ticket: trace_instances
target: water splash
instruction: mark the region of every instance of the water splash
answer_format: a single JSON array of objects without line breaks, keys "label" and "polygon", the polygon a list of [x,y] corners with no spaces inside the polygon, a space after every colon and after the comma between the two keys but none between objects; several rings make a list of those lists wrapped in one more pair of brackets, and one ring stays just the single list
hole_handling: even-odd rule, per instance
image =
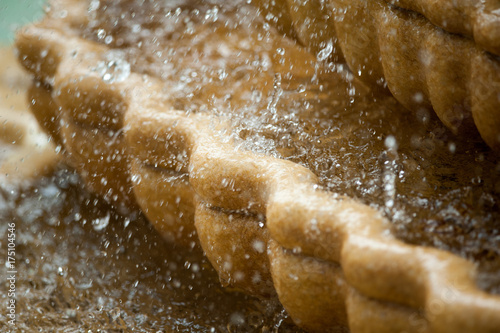
[{"label": "water splash", "polygon": [[268,105],[267,109],[270,111],[273,116],[273,120],[275,120],[277,115],[277,105],[279,101],[279,100],[283,94],[283,90],[281,85],[282,83],[282,78],[280,73],[276,73],[274,79],[273,89],[274,88],[273,94],[271,100]]},{"label": "water splash", "polygon": [[385,158],[383,172],[383,187],[385,198],[384,197],[385,205],[385,209],[387,213],[391,212],[394,208],[396,196],[396,181],[397,175],[396,171],[397,163],[397,150],[398,146],[395,136],[390,135],[385,138],[384,143],[387,149],[384,153]]},{"label": "water splash", "polygon": [[121,82],[125,80],[130,76],[131,70],[130,64],[124,59],[124,55],[121,51],[113,50],[106,53],[104,61],[100,61],[94,70],[96,72],[101,76],[104,82],[108,83]]}]

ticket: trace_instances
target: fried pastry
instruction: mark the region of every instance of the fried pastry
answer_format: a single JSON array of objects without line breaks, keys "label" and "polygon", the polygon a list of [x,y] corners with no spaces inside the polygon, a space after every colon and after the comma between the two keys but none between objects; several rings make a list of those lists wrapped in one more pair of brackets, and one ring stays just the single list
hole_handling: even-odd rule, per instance
[{"label": "fried pastry", "polygon": [[500,29],[500,16],[498,13],[498,2],[492,1],[445,1],[439,4],[435,2],[426,0],[413,1],[403,0],[389,0],[387,2],[393,5],[420,13],[428,19],[429,21],[447,31],[453,33],[463,35],[474,40],[479,46],[496,55],[500,55],[500,41],[499,37]]},{"label": "fried pastry", "polygon": [[[450,47],[451,61],[462,64],[452,49],[467,61],[479,61],[469,69],[478,75],[458,75],[479,83],[464,88],[461,80],[441,75],[440,68],[425,67],[432,79],[448,85],[442,104],[457,103],[457,109],[443,122],[454,130],[466,122],[468,99],[473,110],[483,102],[485,110],[496,102],[468,91],[489,85],[481,96],[494,94],[496,81],[484,80],[489,65],[494,69],[497,61],[468,41],[440,32],[419,16],[378,3],[332,2],[332,7],[308,7],[306,13],[327,9],[344,17],[333,22],[343,54],[352,71],[337,62],[327,36],[312,40],[307,48],[275,31],[265,20],[277,23],[282,31],[304,43],[320,24],[306,27],[312,30],[299,31],[293,21],[304,13],[285,19],[285,5],[265,6],[274,16],[259,17],[257,9],[244,3],[184,2],[172,3],[121,1],[91,2],[88,8],[69,3],[62,19],[56,5],[43,21],[21,31],[17,40],[20,60],[44,88],[37,93],[45,100],[39,120],[59,123],[43,126],[55,138],[60,138],[70,160],[87,180],[88,186],[124,210],[137,202],[153,225],[169,240],[190,247],[201,246],[224,284],[265,298],[276,295],[298,325],[310,331],[395,332],[494,332],[499,326],[500,298],[495,293],[495,284],[481,283],[485,264],[499,262],[495,237],[500,184],[497,156],[480,142],[455,135],[425,110],[435,103],[421,76],[422,68],[410,59],[417,51],[410,42],[427,43],[425,50],[439,50],[443,42]],[[368,88],[355,77],[384,88],[385,82],[403,106],[419,106],[416,114],[409,113],[393,98]],[[403,40],[407,43],[403,49],[395,47]],[[371,49],[373,58],[362,58]],[[498,119],[491,113],[490,126]],[[404,87],[404,78],[414,82]]]},{"label": "fried pastry", "polygon": [[[0,158],[0,178],[3,186],[23,185],[38,177],[50,172],[59,160],[54,149],[54,145],[42,131],[33,116],[28,111],[28,104],[24,96],[19,95],[19,91],[29,85],[29,80],[19,68],[13,66],[15,57],[12,48],[2,48],[0,52],[0,78],[1,105],[0,112],[0,141],[1,145]],[[35,103],[30,107],[39,109],[44,107],[42,99],[39,104]]]},{"label": "fried pastry", "polygon": [[[333,0],[324,6],[327,13],[322,15],[304,10],[298,12],[304,13],[302,17],[297,14],[297,8],[290,6],[288,19],[292,20],[294,27],[307,25],[314,31],[307,31],[308,41],[299,34],[298,38],[307,45],[317,45],[314,38],[328,31],[332,33],[330,40],[340,45],[341,52],[353,73],[367,84],[389,90],[396,99],[407,108],[418,114],[426,113],[434,110],[443,123],[454,132],[469,136],[473,135],[477,130],[488,145],[498,152],[500,145],[500,122],[498,93],[500,81],[499,46],[500,17],[498,13],[498,2],[492,1],[481,2],[447,1],[443,3],[432,1],[355,1]],[[320,17],[328,17],[327,24],[322,28],[306,23],[320,21]],[[266,6],[260,6],[266,12]]]}]

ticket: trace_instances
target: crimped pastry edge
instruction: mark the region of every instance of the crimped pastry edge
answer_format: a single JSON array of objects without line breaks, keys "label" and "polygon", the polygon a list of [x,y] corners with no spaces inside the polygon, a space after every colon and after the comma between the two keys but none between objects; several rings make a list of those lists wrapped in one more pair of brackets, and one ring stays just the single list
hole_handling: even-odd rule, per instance
[{"label": "crimped pastry edge", "polygon": [[[389,223],[371,208],[347,198],[340,198],[320,190],[316,185],[316,178],[307,170],[293,163],[247,152],[236,151],[230,143],[218,141],[211,128],[206,125],[206,119],[198,120],[176,111],[155,110],[151,99],[159,90],[151,77],[147,82],[132,73],[131,80],[100,86],[106,92],[92,90],[92,85],[87,85],[88,93],[102,97],[109,93],[114,96],[118,93],[127,106],[123,111],[126,134],[143,129],[141,117],[152,116],[171,130],[165,140],[178,136],[191,145],[187,167],[191,184],[203,201],[228,210],[243,210],[258,214],[265,214],[267,226],[272,239],[283,248],[297,251],[306,256],[340,264],[348,284],[362,294],[372,298],[421,309],[433,332],[454,332],[474,330],[478,332],[494,332],[500,325],[500,297],[485,293],[477,287],[474,280],[476,269],[472,263],[447,252],[425,247],[407,245],[390,235]],[[45,32],[32,27],[26,30],[18,37],[18,45],[35,45],[35,49],[19,48],[25,52],[38,53],[48,47],[57,56],[53,57],[55,65],[48,72],[40,71],[36,75],[49,78],[54,76],[54,86],[56,90],[66,82],[76,80],[96,80],[88,71],[87,60],[71,57],[70,52],[80,45],[88,45],[88,42],[62,35],[52,30]],[[235,179],[231,190],[221,184],[224,177]],[[259,178],[246,176],[258,173]],[[452,300],[447,296],[449,292],[454,295]],[[213,197],[216,192],[223,195]],[[27,65],[28,69],[38,68]],[[103,50],[104,46],[94,46]],[[351,301],[349,309],[353,313]],[[438,312],[434,304],[439,304]],[[82,72],[87,76],[82,79]],[[175,129],[180,125],[181,131]],[[350,321],[357,319],[349,317]]]},{"label": "crimped pastry edge", "polygon": [[500,15],[498,11],[500,8],[500,3],[489,0],[485,1],[475,0],[451,0],[443,1],[421,0],[384,0],[388,3],[398,7],[417,12],[422,15],[432,23],[448,32],[465,36],[474,40],[475,43],[482,48],[496,55],[500,55]]},{"label": "crimped pastry edge", "polygon": [[[374,89],[389,92],[403,105],[417,114],[434,110],[443,123],[456,134],[469,137],[476,136],[478,132],[486,143],[495,151],[500,151],[500,101],[497,96],[500,91],[500,59],[497,55],[490,53],[467,36],[451,33],[437,26],[430,20],[415,11],[401,9],[384,0],[365,1],[361,0],[331,0],[327,2],[331,19],[327,21],[325,29],[335,33],[334,42],[339,45],[344,58],[355,76]],[[299,26],[304,22],[294,22],[294,20],[314,20],[314,17],[305,17],[290,13],[281,12],[280,20],[275,25],[281,26],[290,19],[295,26]],[[420,8],[420,4],[440,6],[442,2],[436,2],[423,0],[414,2],[403,0],[397,3],[405,4]],[[310,47],[318,42],[313,37],[320,32],[313,30],[309,39],[304,36],[300,37],[301,42]],[[500,34],[500,27],[483,31],[486,37],[498,42],[500,38],[495,37],[496,33]],[[460,0],[456,12],[462,13],[464,7],[473,6]],[[453,7],[451,1],[445,1],[446,8]],[[278,2],[286,4],[290,0],[281,0]],[[446,15],[454,15],[451,9]],[[479,22],[483,22],[479,16],[475,17]],[[265,11],[266,7],[261,5],[261,10]],[[322,14],[317,10],[316,16]],[[500,26],[500,18],[496,21]]]}]

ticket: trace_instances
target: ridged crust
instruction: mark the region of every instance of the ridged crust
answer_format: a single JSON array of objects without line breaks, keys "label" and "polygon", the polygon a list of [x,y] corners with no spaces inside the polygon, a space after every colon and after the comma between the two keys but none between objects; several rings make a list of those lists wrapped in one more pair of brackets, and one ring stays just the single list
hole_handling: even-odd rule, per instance
[{"label": "ridged crust", "polygon": [[207,257],[217,271],[223,286],[230,286],[261,297],[269,297],[275,295],[267,254],[267,249],[269,238],[269,234],[262,220],[255,216],[234,212],[229,212],[211,207],[201,202],[196,206],[195,224],[201,244]]},{"label": "ridged crust", "polygon": [[[227,231],[240,241],[230,246],[232,253],[248,253],[250,248],[257,252],[254,265],[243,266],[244,276],[252,276],[257,268],[263,270],[259,275],[271,274],[278,297],[297,323],[311,330],[321,331],[345,329],[346,318],[352,330],[358,332],[398,332],[404,329],[414,332],[496,332],[500,324],[500,297],[482,292],[475,283],[476,269],[474,264],[445,251],[405,244],[391,234],[388,221],[375,210],[350,198],[336,196],[317,188],[317,178],[308,170],[291,162],[237,150],[232,143],[220,134],[225,124],[214,118],[186,114],[168,107],[168,101],[161,97],[160,83],[151,77],[140,76],[134,73],[125,81],[104,84],[97,73],[89,70],[108,49],[104,46],[85,41],[57,30],[31,27],[20,32],[17,41],[21,62],[39,78],[52,84],[54,102],[60,106],[66,123],[74,122],[98,132],[93,142],[93,147],[109,147],[109,133],[123,133],[116,137],[118,146],[98,154],[99,158],[83,157],[82,169],[95,171],[95,179],[110,178],[109,171],[118,170],[126,175],[127,186],[135,186],[135,195],[147,215],[151,200],[133,179],[138,175],[146,183],[148,179],[166,186],[169,180],[154,173],[163,169],[168,173],[180,173],[190,180],[180,185],[186,194],[181,200],[190,206],[190,186],[198,196],[196,225],[204,250],[226,281],[237,280],[232,272],[217,266],[217,259],[223,257],[227,244],[218,249],[212,248],[208,235],[222,236],[209,227],[227,224]],[[254,238],[238,237],[256,229],[257,221],[265,221],[262,242],[269,235],[268,258],[255,245]],[[79,145],[72,133],[76,127],[63,129],[64,146],[69,150]],[[112,182],[97,190],[103,195],[119,190]],[[317,312],[329,308],[334,314],[317,320]],[[258,292],[252,283],[236,285],[250,292]],[[148,216],[154,224],[163,223],[157,212]],[[110,168],[96,167],[102,160],[109,158]],[[121,169],[131,161],[133,172]],[[73,50],[91,49],[90,53],[79,52],[73,56]],[[148,188],[157,188],[158,184],[144,183]],[[296,293],[289,293],[289,287],[300,288]],[[297,279],[289,277],[290,271],[297,272]],[[150,173],[146,170],[150,166],[159,168]],[[47,49],[50,57],[39,56]],[[101,128],[94,125],[104,122],[108,125]],[[231,222],[230,215],[242,217]],[[50,66],[42,64],[48,59],[52,62]],[[96,181],[86,177],[91,185]],[[178,223],[195,223],[186,220]],[[85,118],[77,109],[85,113]]]},{"label": "ridged crust", "polygon": [[448,0],[444,1],[428,0],[385,0],[390,4],[419,13],[425,17],[431,22],[448,32],[456,34],[460,34],[472,39],[482,48],[496,55],[500,55],[500,3],[495,0],[488,0],[484,1],[476,0]]},{"label": "ridged crust", "polygon": [[193,223],[195,211],[195,193],[189,181],[188,173],[173,172],[168,170],[155,168],[147,165],[137,158],[133,158],[130,162],[130,173],[135,176],[132,178],[133,190],[138,203],[144,213],[148,216],[149,220],[161,235],[170,242],[178,244],[186,248],[199,248],[199,243],[195,228]]},{"label": "ridged crust", "polygon": [[[312,25],[309,30],[298,37],[301,42],[311,47],[317,44],[317,37],[325,28],[333,34],[332,40],[339,45],[344,58],[354,74],[364,82],[383,91],[388,89],[399,102],[416,113],[434,111],[446,126],[458,135],[471,136],[478,132],[487,144],[496,151],[500,151],[500,102],[498,98],[500,82],[500,21],[498,2],[440,1],[402,1],[329,0],[330,18],[323,27]],[[290,9],[289,18],[296,27],[323,15],[318,8],[314,12],[311,8],[301,16]],[[411,10],[404,10],[388,3],[393,3]]]}]

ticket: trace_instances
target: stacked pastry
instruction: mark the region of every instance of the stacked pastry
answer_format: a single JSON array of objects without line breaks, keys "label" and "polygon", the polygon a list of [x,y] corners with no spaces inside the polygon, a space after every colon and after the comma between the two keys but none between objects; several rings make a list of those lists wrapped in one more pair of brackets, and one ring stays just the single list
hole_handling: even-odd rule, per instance
[{"label": "stacked pastry", "polygon": [[[232,123],[216,113],[231,104],[242,106],[241,113],[254,104],[267,103],[267,108],[255,110],[264,120],[268,113],[275,117],[283,77],[273,75],[281,66],[294,78],[314,75],[316,60],[346,60],[353,73],[365,81],[389,89],[402,104],[418,111],[433,106],[441,119],[456,132],[468,127],[472,118],[484,139],[494,148],[498,147],[498,112],[499,72],[497,59],[469,40],[444,33],[419,15],[394,8],[382,2],[334,1],[329,6],[275,2],[277,7],[262,5],[268,12],[264,17],[278,24],[280,31],[303,42],[316,57],[280,36],[257,16],[257,9],[242,4],[223,6],[217,3],[138,4],[126,0],[83,3],[65,1],[63,8],[55,2],[44,20],[19,32],[17,42],[20,60],[34,76],[30,97],[37,101],[31,109],[45,130],[63,147],[68,161],[80,172],[90,188],[125,212],[137,204],[166,239],[191,247],[201,246],[220,276],[222,283],[262,297],[278,297],[296,324],[310,331],[396,332],[494,332],[499,326],[500,298],[477,288],[475,264],[443,250],[407,244],[395,238],[388,219],[376,209],[350,197],[335,195],[320,188],[317,176],[302,165],[239,147],[239,139],[231,135]],[[258,92],[271,98],[269,103],[260,101]],[[449,68],[461,69],[450,78]],[[186,63],[195,70],[182,72]],[[305,61],[293,62],[294,55]],[[277,53],[266,57],[271,48]],[[488,121],[480,121],[486,112]]]}]

